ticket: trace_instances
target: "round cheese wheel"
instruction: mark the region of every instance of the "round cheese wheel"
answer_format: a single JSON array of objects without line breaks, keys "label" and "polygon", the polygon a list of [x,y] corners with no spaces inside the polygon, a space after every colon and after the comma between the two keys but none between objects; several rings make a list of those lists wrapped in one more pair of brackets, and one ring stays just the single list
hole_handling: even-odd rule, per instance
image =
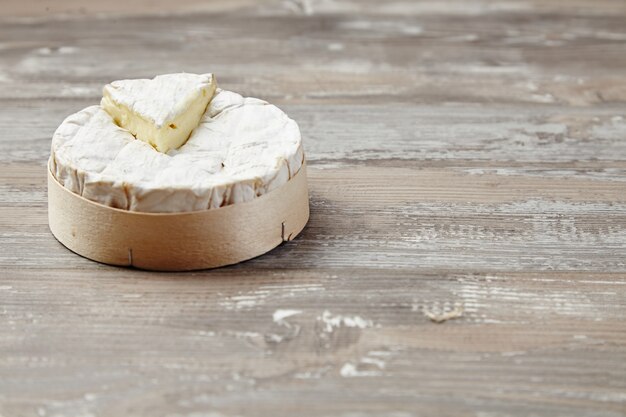
[{"label": "round cheese wheel", "polygon": [[111,207],[140,212],[186,212],[204,210],[249,201],[283,185],[300,170],[304,158],[300,132],[296,123],[277,107],[259,99],[243,97],[236,93],[218,89],[199,124],[193,131],[185,144],[177,149],[163,154],[116,125],[109,114],[99,106],[88,107],[66,118],[53,135],[50,163],[51,172],[59,183],[71,191],[88,199]]}]

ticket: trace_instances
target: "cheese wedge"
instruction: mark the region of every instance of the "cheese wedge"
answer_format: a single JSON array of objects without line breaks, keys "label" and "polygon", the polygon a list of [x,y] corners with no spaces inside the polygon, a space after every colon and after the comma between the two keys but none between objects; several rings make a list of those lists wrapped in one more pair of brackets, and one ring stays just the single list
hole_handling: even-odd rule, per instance
[{"label": "cheese wedge", "polygon": [[112,117],[115,124],[129,131],[138,139],[151,145],[160,152],[165,153],[172,149],[176,149],[183,145],[197,126],[216,90],[216,81],[212,74],[196,74],[181,73],[161,75],[151,79],[120,80],[104,86],[101,107]]}]

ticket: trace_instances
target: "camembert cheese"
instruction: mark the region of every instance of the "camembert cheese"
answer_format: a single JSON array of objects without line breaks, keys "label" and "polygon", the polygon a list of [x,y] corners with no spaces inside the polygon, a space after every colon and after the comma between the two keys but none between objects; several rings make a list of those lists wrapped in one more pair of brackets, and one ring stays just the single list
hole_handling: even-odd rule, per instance
[{"label": "camembert cheese", "polygon": [[[300,170],[304,157],[298,125],[277,107],[259,99],[243,97],[236,93],[217,89],[205,112],[201,103],[187,108],[201,109],[199,122],[185,143],[178,148],[171,142],[156,142],[137,140],[129,130],[120,127],[105,105],[88,107],[66,118],[53,135],[50,163],[51,172],[65,188],[88,199],[111,207],[140,212],[186,212],[210,209],[252,200],[283,185]],[[129,94],[135,87],[125,86],[126,96],[109,95],[129,109],[146,120],[177,120],[180,124],[180,117],[188,117],[170,105],[167,111],[155,108],[151,101],[167,104],[164,93],[148,89]],[[202,83],[174,80],[174,84],[189,86],[176,91],[203,91]],[[178,103],[190,94],[175,93]],[[199,78],[189,78],[187,74],[177,74],[187,80]],[[169,136],[156,136],[165,139]]]},{"label": "camembert cheese", "polygon": [[101,106],[112,118],[115,124],[129,131],[138,139],[149,144],[159,151],[165,153],[172,149],[176,149],[183,145],[197,126],[216,90],[216,82],[213,74],[192,74],[183,73],[161,75],[151,79],[120,80],[104,86]]}]

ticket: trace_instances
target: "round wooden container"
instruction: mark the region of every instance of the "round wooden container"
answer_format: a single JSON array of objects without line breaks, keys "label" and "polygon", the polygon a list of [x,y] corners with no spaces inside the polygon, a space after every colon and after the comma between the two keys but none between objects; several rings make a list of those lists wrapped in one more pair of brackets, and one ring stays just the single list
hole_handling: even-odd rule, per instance
[{"label": "round wooden container", "polygon": [[283,186],[251,201],[208,210],[182,213],[141,213],[112,208],[86,199],[64,188],[54,177],[48,168],[48,210],[50,230],[59,242],[77,254],[102,263],[121,266],[130,266],[148,270],[171,271],[193,270],[211,268],[237,263],[266,253],[284,241],[293,240],[302,230],[310,217],[305,163],[298,173]]}]

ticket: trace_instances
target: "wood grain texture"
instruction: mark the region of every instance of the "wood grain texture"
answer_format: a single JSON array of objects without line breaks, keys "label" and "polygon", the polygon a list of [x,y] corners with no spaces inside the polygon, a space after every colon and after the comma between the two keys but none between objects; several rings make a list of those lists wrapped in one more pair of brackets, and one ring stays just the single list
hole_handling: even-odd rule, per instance
[{"label": "wood grain texture", "polygon": [[181,213],[143,213],[114,208],[88,200],[66,188],[53,176],[51,157],[47,188],[49,229],[57,240],[73,252],[92,260],[115,266],[126,266],[155,271],[187,271],[221,267],[238,263],[261,255],[283,243],[295,239],[305,226],[309,218],[309,203],[305,160],[300,161],[303,165],[285,184],[250,201],[207,210]]},{"label": "wood grain texture", "polygon": [[[67,0],[0,8],[0,358],[0,416],[10,416],[368,416],[626,416],[626,5],[622,0],[382,1],[372,0],[161,2],[146,10],[139,3],[110,1],[96,7]],[[46,167],[52,133],[65,116],[99,100],[102,85],[112,80],[180,71],[216,73],[223,87],[276,103],[301,125],[309,166],[311,219],[300,236],[268,254],[236,266],[190,273],[157,273],[109,267],[76,256],[54,240],[47,227]],[[428,317],[457,309],[462,316],[437,324]]]}]

